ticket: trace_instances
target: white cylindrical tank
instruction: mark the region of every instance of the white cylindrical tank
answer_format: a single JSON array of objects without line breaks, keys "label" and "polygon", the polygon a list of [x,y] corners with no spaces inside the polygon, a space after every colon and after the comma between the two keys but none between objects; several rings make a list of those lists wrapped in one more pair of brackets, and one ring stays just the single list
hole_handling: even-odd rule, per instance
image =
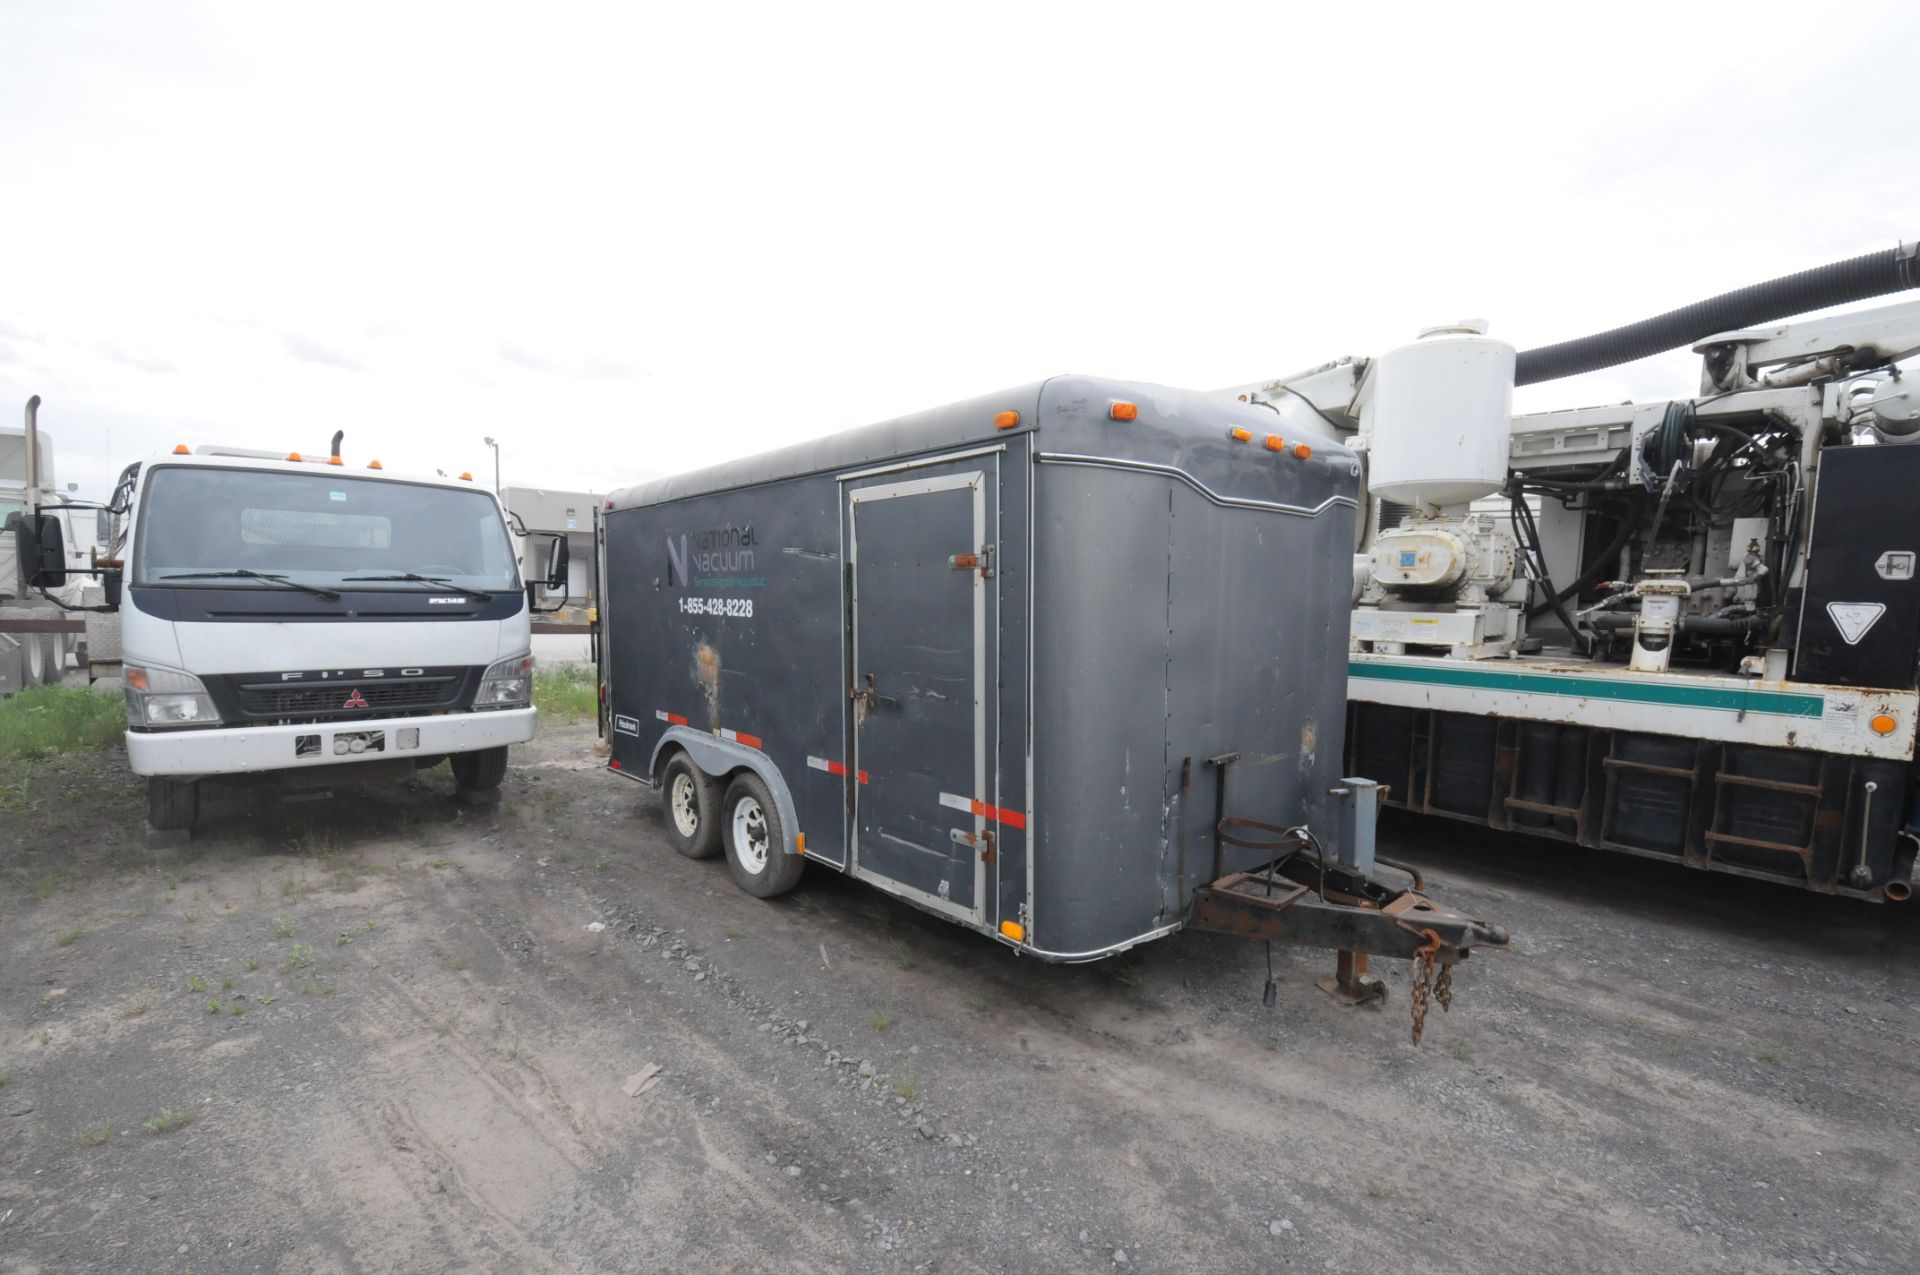
[{"label": "white cylindrical tank", "polygon": [[1507,482],[1516,351],[1511,345],[1485,336],[1485,323],[1469,321],[1424,331],[1418,341],[1380,355],[1373,371],[1371,393],[1363,414],[1363,428],[1369,437],[1369,488],[1372,495],[1420,507],[1463,505],[1500,489]]}]

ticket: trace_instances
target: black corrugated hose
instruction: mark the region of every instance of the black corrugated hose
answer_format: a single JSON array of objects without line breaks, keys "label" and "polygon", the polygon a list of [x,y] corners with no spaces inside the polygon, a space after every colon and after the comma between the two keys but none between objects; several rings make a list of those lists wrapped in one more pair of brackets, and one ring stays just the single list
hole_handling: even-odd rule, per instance
[{"label": "black corrugated hose", "polygon": [[1736,290],[1598,334],[1521,352],[1517,358],[1515,384],[1524,385],[1577,375],[1691,345],[1714,334],[1769,323],[1814,310],[1920,287],[1920,260],[1911,244],[1792,274]]}]

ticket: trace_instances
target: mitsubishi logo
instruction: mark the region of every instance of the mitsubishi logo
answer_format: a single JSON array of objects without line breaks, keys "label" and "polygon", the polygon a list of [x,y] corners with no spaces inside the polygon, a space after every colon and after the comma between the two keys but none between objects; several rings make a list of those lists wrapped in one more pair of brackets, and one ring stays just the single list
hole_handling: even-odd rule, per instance
[{"label": "mitsubishi logo", "polygon": [[370,707],[357,687],[349,695],[341,706],[343,710],[358,709],[364,709]]}]

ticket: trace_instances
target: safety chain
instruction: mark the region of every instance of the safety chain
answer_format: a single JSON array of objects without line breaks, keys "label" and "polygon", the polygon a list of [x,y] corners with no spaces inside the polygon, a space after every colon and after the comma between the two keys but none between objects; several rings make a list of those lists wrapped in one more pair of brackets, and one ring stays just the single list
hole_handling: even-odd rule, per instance
[{"label": "safety chain", "polygon": [[1431,1000],[1438,1000],[1444,1013],[1450,1009],[1452,998],[1451,965],[1444,965],[1439,962],[1440,936],[1430,928],[1418,931],[1425,940],[1413,953],[1414,978],[1411,996],[1412,1024],[1412,1042],[1416,1047],[1420,1043]]}]

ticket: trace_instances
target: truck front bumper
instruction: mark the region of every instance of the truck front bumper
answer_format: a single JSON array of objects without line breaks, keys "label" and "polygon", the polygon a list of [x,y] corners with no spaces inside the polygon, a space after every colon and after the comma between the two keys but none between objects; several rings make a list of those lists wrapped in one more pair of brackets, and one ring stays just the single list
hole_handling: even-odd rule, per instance
[{"label": "truck front bumper", "polygon": [[537,725],[536,708],[512,709],[313,724],[220,727],[209,729],[125,733],[131,768],[136,774],[182,777],[294,769],[368,761],[397,760],[476,751],[533,739]]}]

